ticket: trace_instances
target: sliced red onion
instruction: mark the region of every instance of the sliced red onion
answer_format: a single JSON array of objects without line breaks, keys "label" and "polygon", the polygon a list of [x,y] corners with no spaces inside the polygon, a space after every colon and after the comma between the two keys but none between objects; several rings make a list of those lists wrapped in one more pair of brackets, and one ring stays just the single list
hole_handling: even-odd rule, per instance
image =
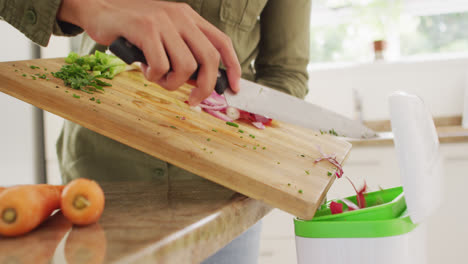
[{"label": "sliced red onion", "polygon": [[239,119],[240,115],[240,114],[239,110],[233,107],[227,107],[225,110],[225,111],[228,117],[229,116],[232,120],[236,120]]},{"label": "sliced red onion", "polygon": [[265,129],[265,127],[263,123],[259,122],[252,122],[252,126],[253,125],[258,128],[261,129]]},{"label": "sliced red onion", "polygon": [[190,109],[196,112],[201,112],[202,110],[203,109],[199,106],[190,106]]},{"label": "sliced red onion", "polygon": [[348,211],[351,211],[360,209],[356,204],[349,200],[345,198],[342,198],[344,199],[340,199],[348,206]]},{"label": "sliced red onion", "polygon": [[324,154],[321,149],[320,146],[317,146],[318,149],[321,154],[321,157],[320,157],[313,162],[316,163],[317,163],[323,160],[327,160],[328,161],[337,168],[337,171],[335,173],[335,175],[339,178],[341,178],[344,172],[341,165],[336,159],[336,155],[334,154]]},{"label": "sliced red onion", "polygon": [[204,109],[205,111],[215,117],[227,122],[231,122],[234,121],[225,114],[219,111],[217,111],[209,109]]}]

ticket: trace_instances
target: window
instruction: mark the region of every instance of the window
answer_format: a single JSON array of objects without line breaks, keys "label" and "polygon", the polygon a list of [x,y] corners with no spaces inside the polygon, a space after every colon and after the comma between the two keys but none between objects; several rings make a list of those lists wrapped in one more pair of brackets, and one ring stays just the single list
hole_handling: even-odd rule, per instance
[{"label": "window", "polygon": [[468,1],[458,0],[315,0],[312,7],[311,26],[311,64],[351,62],[365,62],[374,60],[373,44],[375,40],[386,40],[387,48],[385,52],[385,58],[389,60],[396,60],[402,58],[415,56],[457,53],[468,53]]}]

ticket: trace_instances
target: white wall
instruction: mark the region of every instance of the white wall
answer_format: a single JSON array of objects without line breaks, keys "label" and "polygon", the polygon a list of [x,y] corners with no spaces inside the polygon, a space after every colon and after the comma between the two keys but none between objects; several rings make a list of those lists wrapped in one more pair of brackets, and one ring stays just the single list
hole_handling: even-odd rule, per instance
[{"label": "white wall", "polygon": [[[5,186],[19,184],[35,183],[37,178],[36,149],[35,126],[34,121],[35,111],[34,107],[28,104],[0,92],[0,185]],[[19,32],[4,21],[0,21],[0,34],[2,38],[0,45],[0,61],[10,61],[30,59],[32,55],[31,42]]]},{"label": "white wall", "polygon": [[387,97],[392,91],[401,90],[420,96],[430,108],[434,116],[443,116],[460,115],[463,110],[463,103],[464,91],[468,74],[468,56],[465,57],[424,60],[423,59],[410,61],[373,63],[325,69],[315,69],[310,71],[309,92],[306,100],[333,110],[351,118],[355,118],[353,96],[353,89],[357,90],[362,99],[363,120],[389,119]]}]

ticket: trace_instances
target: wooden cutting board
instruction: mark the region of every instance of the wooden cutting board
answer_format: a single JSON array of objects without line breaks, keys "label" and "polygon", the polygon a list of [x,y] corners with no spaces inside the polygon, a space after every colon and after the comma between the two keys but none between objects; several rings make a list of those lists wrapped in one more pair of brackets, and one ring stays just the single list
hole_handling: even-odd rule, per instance
[{"label": "wooden cutting board", "polygon": [[[43,59],[37,60],[0,63],[0,91],[67,119],[113,139],[168,162],[243,194],[262,201],[304,219],[311,219],[318,206],[324,198],[335,177],[328,176],[328,172],[334,173],[335,168],[325,160],[314,165],[314,160],[320,157],[318,146],[327,154],[332,153],[336,154],[337,159],[341,164],[351,148],[351,144],[336,137],[276,121],[264,130],[260,130],[247,123],[239,122],[240,128],[229,126],[224,122],[205,113],[192,110],[186,103],[191,87],[186,84],[177,91],[171,92],[145,80],[139,71],[121,73],[111,81],[112,87],[105,88],[105,92],[91,94],[65,87],[62,80],[54,78],[49,72],[57,72],[64,63],[64,59]],[[32,75],[46,73],[47,79],[37,78],[33,80]],[[38,66],[40,69],[33,69],[29,66]]]}]

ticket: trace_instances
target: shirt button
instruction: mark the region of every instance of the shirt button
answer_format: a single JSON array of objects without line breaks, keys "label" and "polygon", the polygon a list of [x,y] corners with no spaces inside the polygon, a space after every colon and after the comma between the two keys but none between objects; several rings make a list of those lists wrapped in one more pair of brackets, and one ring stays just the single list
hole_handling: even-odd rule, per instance
[{"label": "shirt button", "polygon": [[26,21],[30,24],[36,24],[37,20],[37,16],[35,10],[33,9],[28,9],[25,13],[25,17]]},{"label": "shirt button", "polygon": [[165,174],[164,169],[160,168],[156,168],[155,170],[154,168],[154,174],[155,172],[156,176],[160,177],[164,175]]}]

